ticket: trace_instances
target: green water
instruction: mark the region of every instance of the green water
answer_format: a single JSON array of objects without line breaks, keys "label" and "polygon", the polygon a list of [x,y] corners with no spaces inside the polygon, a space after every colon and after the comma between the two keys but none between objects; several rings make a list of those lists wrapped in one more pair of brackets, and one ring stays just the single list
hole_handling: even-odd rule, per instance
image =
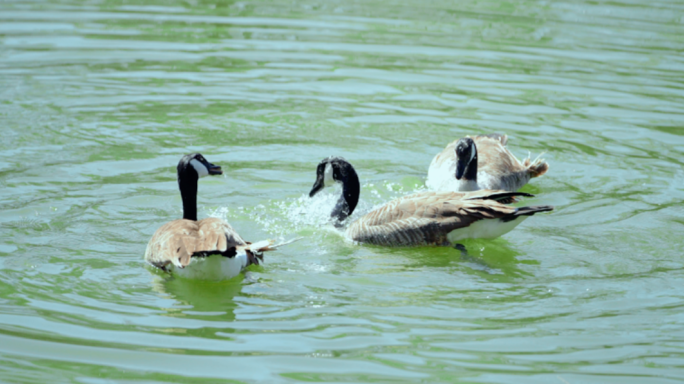
[{"label": "green water", "polygon": [[[684,380],[684,168],[684,5],[678,1],[407,1],[403,2],[269,1],[142,1],[135,4],[117,1],[4,1],[0,10],[0,383],[212,382],[257,383],[327,382],[438,383],[672,383]],[[375,205],[421,188],[432,156],[463,134],[505,132],[517,157],[544,152],[552,169],[522,189],[538,195],[524,204],[554,204],[555,212],[534,216],[500,239],[468,241],[469,258],[449,248],[388,249],[350,244],[323,223],[335,198],[333,191],[308,199],[318,161],[329,155],[344,156],[357,167],[363,187],[358,217]],[[225,217],[247,240],[304,238],[266,257],[266,263],[223,285],[175,280],[146,268],[142,258],[147,241],[159,225],[182,215],[174,170],[180,155],[198,150],[225,170],[225,175],[200,181],[199,215]]]}]

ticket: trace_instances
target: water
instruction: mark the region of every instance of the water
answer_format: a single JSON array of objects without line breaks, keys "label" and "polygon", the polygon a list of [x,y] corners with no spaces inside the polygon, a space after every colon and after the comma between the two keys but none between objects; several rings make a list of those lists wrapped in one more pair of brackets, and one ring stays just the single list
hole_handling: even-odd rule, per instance
[{"label": "water", "polygon": [[[2,2],[0,15],[0,382],[207,382],[287,383],[291,382],[636,383],[673,383],[684,379],[684,260],[682,256],[684,220],[684,7],[677,1],[552,2],[498,1],[315,2],[145,1],[134,4],[115,1]],[[389,249],[352,244],[324,224],[335,191],[308,199],[318,161],[329,155],[344,156],[356,166],[363,186],[359,215],[388,200],[421,188],[432,156],[463,134],[507,132],[511,149],[520,157],[544,153],[552,169],[522,189],[538,195],[524,204],[554,204],[556,211],[529,219],[499,240],[466,242],[470,257],[448,248]],[[174,167],[182,154],[198,150],[224,169],[225,176],[202,179],[199,192],[199,215],[225,217],[247,240],[304,238],[266,258],[267,263],[223,284],[182,281],[151,271],[141,262],[146,243],[156,228],[182,214]]]}]

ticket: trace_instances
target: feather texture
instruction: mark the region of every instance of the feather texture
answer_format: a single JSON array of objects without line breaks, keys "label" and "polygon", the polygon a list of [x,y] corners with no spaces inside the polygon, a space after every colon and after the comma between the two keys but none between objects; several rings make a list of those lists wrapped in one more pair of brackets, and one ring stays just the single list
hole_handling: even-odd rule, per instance
[{"label": "feather texture", "polygon": [[538,177],[544,174],[549,169],[549,165],[542,159],[538,158],[533,161],[529,158],[520,161],[507,149],[508,136],[499,134],[472,136],[477,152],[477,182],[463,179],[457,181],[455,177],[456,167],[456,159],[455,150],[459,140],[454,141],[447,145],[445,149],[435,156],[430,165],[426,182],[427,187],[434,190],[463,191],[483,189],[513,191],[520,189],[533,177]]},{"label": "feather texture", "polygon": [[165,224],[156,231],[148,244],[145,254],[145,260],[151,264],[165,269],[170,263],[179,268],[184,268],[189,265],[193,256],[204,256],[215,253],[222,253],[227,256],[231,253],[235,254],[237,246],[246,245],[246,243],[234,230],[228,223],[221,219],[215,218],[208,218],[197,221],[184,219],[175,220]]},{"label": "feather texture", "polygon": [[[351,224],[346,233],[353,240],[366,243],[388,246],[447,245],[455,239],[484,237],[488,238],[500,236],[511,230],[526,217],[538,212],[551,211],[552,207],[548,206],[516,208],[498,201],[513,202],[518,194],[484,190],[475,192],[422,192],[396,199],[367,214]],[[479,221],[488,221],[486,230],[474,231],[470,227]],[[455,232],[470,228],[461,235]]]}]

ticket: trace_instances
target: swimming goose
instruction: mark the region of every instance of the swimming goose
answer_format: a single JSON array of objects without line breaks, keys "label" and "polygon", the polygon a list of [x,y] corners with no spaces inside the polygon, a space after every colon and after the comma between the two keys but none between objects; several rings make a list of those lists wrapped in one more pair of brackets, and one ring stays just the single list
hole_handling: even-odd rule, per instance
[{"label": "swimming goose", "polygon": [[473,191],[483,189],[515,191],[521,188],[532,178],[541,176],[549,170],[549,165],[542,159],[538,158],[533,161],[528,157],[521,163],[506,147],[508,139],[506,135],[493,134],[467,137],[449,143],[445,149],[434,157],[430,165],[426,182],[427,187],[434,190],[465,191]]},{"label": "swimming goose", "polygon": [[178,182],[183,204],[183,218],[166,223],[155,232],[148,244],[145,254],[145,261],[154,266],[188,278],[215,280],[229,279],[239,274],[243,268],[263,260],[261,252],[276,249],[271,240],[254,243],[245,242],[226,221],[218,218],[207,218],[197,221],[197,201],[198,178],[209,175],[222,175],[221,167],[210,163],[199,153],[184,155],[177,165]]},{"label": "swimming goose", "polygon": [[[381,207],[374,210],[355,221],[347,228],[346,235],[355,241],[387,246],[449,245],[463,239],[472,238],[495,238],[508,232],[529,216],[539,212],[551,211],[553,206],[534,206],[518,208],[506,205],[516,201],[516,196],[533,196],[525,193],[484,190],[464,193],[443,191],[420,192],[393,200]],[[357,205],[360,193],[360,186],[357,174],[352,165],[341,157],[329,157],[321,161],[317,168],[317,178],[309,195],[312,197],[324,188],[335,183],[342,183],[342,194],[330,216],[339,227],[345,219],[352,214]]]}]

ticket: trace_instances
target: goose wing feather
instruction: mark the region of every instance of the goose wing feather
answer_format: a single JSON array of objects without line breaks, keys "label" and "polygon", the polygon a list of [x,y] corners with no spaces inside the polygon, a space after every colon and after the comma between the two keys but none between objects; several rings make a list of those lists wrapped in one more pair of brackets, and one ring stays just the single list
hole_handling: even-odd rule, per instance
[{"label": "goose wing feather", "polygon": [[228,249],[233,248],[239,245],[247,244],[234,229],[225,221],[218,218],[206,218],[199,221],[199,237],[200,241],[195,252],[218,251],[224,252]]},{"label": "goose wing feather", "polygon": [[193,255],[198,252],[224,251],[246,243],[226,221],[216,218],[208,218],[198,221],[194,221],[182,219],[169,222],[158,229],[149,241],[145,254],[145,260],[152,265],[163,269],[170,263],[182,268],[189,264]]},{"label": "goose wing feather", "polygon": [[456,229],[466,227],[479,220],[501,218],[506,217],[516,212],[516,208],[485,198],[494,191],[478,191],[473,193],[443,192],[422,192],[397,199],[369,213],[352,224],[346,233],[354,240],[379,245],[400,246],[423,245],[442,245],[448,242],[447,237],[448,233]]},{"label": "goose wing feather", "polygon": [[475,140],[486,138],[492,139],[493,140],[498,141],[502,144],[500,145],[506,146],[507,144],[508,138],[506,134],[490,133],[492,134],[487,134],[475,136]]},{"label": "goose wing feather", "polygon": [[[505,145],[508,139],[502,140],[503,137],[490,137],[490,135],[480,135],[473,138],[477,147],[478,157],[478,170],[489,174],[497,176],[509,173],[524,171],[525,167],[522,164],[515,156]],[[497,133],[492,135],[500,136]]]}]

